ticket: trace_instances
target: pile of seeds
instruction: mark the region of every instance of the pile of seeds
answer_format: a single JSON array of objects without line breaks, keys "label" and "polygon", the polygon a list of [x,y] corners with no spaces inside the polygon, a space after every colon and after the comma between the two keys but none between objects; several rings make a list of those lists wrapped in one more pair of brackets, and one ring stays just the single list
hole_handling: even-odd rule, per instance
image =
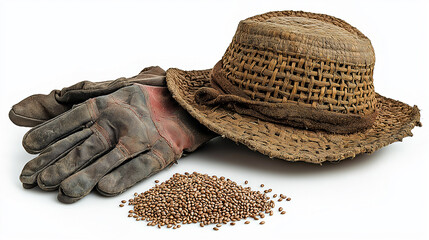
[{"label": "pile of seeds", "polygon": [[[249,217],[258,220],[265,217],[265,214],[273,215],[274,201],[269,198],[266,194],[272,191],[271,189],[265,190],[264,193],[257,191],[252,191],[250,187],[244,187],[231,180],[224,177],[211,176],[194,172],[191,174],[187,173],[183,174],[176,173],[168,180],[159,184],[145,192],[140,194],[134,193],[135,197],[129,200],[129,205],[133,205],[134,209],[129,211],[129,217],[132,217],[139,221],[147,220],[149,226],[166,226],[173,229],[180,228],[182,224],[199,223],[201,227],[210,224],[216,224],[213,230],[218,230],[222,225],[231,222],[230,225],[235,225],[235,222]],[[288,201],[291,199],[281,194],[278,201],[285,199]],[[281,214],[285,213],[281,207],[280,210]],[[266,222],[261,220],[260,225]],[[127,203],[124,199],[121,203]],[[245,224],[251,223],[246,220]],[[160,183],[157,179],[156,183]],[[277,197],[277,193],[273,197]]]}]

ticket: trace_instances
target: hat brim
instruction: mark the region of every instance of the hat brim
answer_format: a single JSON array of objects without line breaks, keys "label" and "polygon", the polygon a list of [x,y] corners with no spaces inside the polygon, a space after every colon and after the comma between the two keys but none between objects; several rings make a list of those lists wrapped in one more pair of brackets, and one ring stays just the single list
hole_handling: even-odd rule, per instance
[{"label": "hat brim", "polygon": [[421,126],[419,110],[416,106],[412,107],[404,103],[377,94],[377,100],[379,104],[377,118],[372,127],[362,132],[351,134],[334,134],[321,131],[317,131],[295,128],[258,119],[251,116],[241,115],[221,107],[213,107],[197,104],[194,98],[196,90],[210,85],[210,70],[188,71],[172,68],[167,71],[167,85],[174,99],[195,118],[202,124],[217,134],[243,144],[252,149],[268,156],[283,159],[289,161],[301,161],[313,163],[321,163],[325,161],[337,161],[356,156],[361,153],[371,153],[385,146],[397,141],[401,141],[404,137],[412,136],[411,130],[416,126]]}]

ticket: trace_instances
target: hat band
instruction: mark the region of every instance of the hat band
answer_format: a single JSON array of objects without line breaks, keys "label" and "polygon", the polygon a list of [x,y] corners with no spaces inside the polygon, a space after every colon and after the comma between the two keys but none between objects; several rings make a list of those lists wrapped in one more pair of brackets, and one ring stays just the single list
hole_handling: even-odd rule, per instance
[{"label": "hat band", "polygon": [[210,106],[221,106],[231,110],[239,114],[249,115],[266,121],[283,124],[290,126],[314,130],[322,130],[333,133],[347,134],[361,131],[371,126],[375,120],[377,115],[377,110],[364,115],[349,113],[340,113],[323,110],[313,107],[304,106],[294,103],[276,103],[264,102],[253,100],[238,87],[232,84],[226,77],[222,71],[222,63],[220,60],[211,71],[211,87],[203,87],[195,93],[195,99],[197,103]]}]

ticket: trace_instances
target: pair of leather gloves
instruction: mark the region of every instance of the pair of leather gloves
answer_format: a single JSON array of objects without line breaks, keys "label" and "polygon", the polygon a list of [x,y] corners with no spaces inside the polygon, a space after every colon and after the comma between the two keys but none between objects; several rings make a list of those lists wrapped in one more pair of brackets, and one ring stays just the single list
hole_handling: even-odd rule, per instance
[{"label": "pair of leather gloves", "polygon": [[84,197],[95,188],[103,195],[110,196],[118,195],[142,180],[176,162],[184,152],[191,152],[216,135],[201,125],[174,101],[166,86],[164,70],[158,67],[150,67],[143,70],[136,76],[129,78],[121,78],[112,81],[96,82],[83,81],[61,90],[54,90],[48,95],[32,95],[12,107],[9,116],[12,122],[20,126],[34,127],[25,134],[22,144],[27,152],[38,155],[24,166],[20,178],[25,189],[37,186],[46,191],[59,190],[58,198],[61,202],[72,203]]}]

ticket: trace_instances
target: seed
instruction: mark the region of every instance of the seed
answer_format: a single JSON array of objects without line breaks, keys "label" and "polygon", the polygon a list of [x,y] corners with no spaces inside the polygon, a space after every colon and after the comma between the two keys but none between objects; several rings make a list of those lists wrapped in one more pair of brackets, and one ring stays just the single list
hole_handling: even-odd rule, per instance
[{"label": "seed", "polygon": [[280,198],[284,198],[286,197],[282,194],[280,194]]},{"label": "seed", "polygon": [[280,212],[284,210],[283,209],[282,207],[278,207],[280,208],[278,209]]},{"label": "seed", "polygon": [[220,230],[216,227],[214,227],[213,230],[217,231]]},{"label": "seed", "polygon": [[174,226],[173,229],[176,229],[178,227]]},{"label": "seed", "polygon": [[286,200],[286,201],[290,201],[291,199],[289,196]]},{"label": "seed", "polygon": [[120,204],[119,207],[124,207],[124,204]]},{"label": "seed", "polygon": [[134,211],[133,210],[129,210],[129,213],[133,213]]},{"label": "seed", "polygon": [[244,183],[244,184],[248,184],[248,183],[247,179]]},{"label": "seed", "polygon": [[260,187],[264,187],[264,184],[261,184]]},{"label": "seed", "polygon": [[235,222],[231,222],[230,225],[234,226],[235,224]]},{"label": "seed", "polygon": [[158,183],[159,183],[159,180],[156,180],[153,182]]},{"label": "seed", "polygon": [[[239,185],[230,179],[222,176],[211,176],[194,172],[182,174],[176,173],[169,179],[156,185],[150,189],[137,195],[128,202],[134,207],[129,213],[138,221],[148,221],[149,226],[167,226],[167,228],[180,228],[182,224],[198,223],[201,227],[211,224],[215,224],[218,229],[224,224],[236,225],[231,223],[250,217],[257,221],[259,218],[264,218],[265,214],[271,213],[275,204],[267,195],[260,191],[254,191],[249,187],[244,187]],[[251,222],[246,220],[245,225]],[[246,179],[245,184],[249,183]]]},{"label": "seed", "polygon": [[122,200],[121,203],[126,203],[126,200]]},{"label": "seed", "polygon": [[265,221],[262,221],[258,224],[262,225],[265,224]]},{"label": "seed", "polygon": [[272,189],[268,189],[268,192],[272,192]]},{"label": "seed", "polygon": [[134,196],[137,196],[139,194],[136,192],[135,191]]},{"label": "seed", "polygon": [[132,217],[134,215],[130,214],[129,213],[128,217]]},{"label": "seed", "polygon": [[282,211],[281,213],[283,216],[286,212],[287,211]]},{"label": "seed", "polygon": [[279,197],[278,202],[280,202],[284,199],[280,198]]},{"label": "seed", "polygon": [[273,198],[276,198],[277,196],[277,194],[275,194],[274,193]]},{"label": "seed", "polygon": [[177,225],[177,228],[181,228],[181,225]]}]

